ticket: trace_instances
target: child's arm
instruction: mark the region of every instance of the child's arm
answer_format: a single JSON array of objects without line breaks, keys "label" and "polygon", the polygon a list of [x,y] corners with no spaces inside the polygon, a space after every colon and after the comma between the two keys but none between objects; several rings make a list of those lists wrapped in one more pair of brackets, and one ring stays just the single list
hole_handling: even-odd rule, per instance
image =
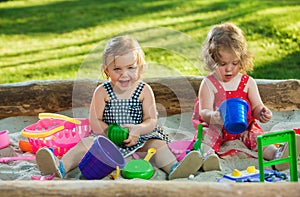
[{"label": "child's arm", "polygon": [[103,113],[105,105],[105,101],[106,97],[108,97],[103,86],[99,86],[95,91],[93,95],[90,107],[89,118],[91,128],[93,132],[94,133],[100,135],[106,135],[106,131],[108,127],[108,125],[104,122],[102,120]]},{"label": "child's arm", "polygon": [[199,95],[198,93],[199,101],[199,113],[204,121],[209,124],[218,124],[222,125],[223,123],[220,112],[218,110],[214,110],[214,93],[207,81],[207,79],[204,79],[201,84],[199,90]]},{"label": "child's arm", "polygon": [[248,83],[248,97],[250,101],[252,108],[252,113],[253,117],[259,120],[260,122],[265,123],[269,121],[272,117],[272,113],[263,103],[260,96],[256,81],[251,77],[250,76]]},{"label": "child's arm", "polygon": [[124,141],[128,145],[126,146],[131,146],[136,144],[138,139],[140,135],[144,135],[152,132],[156,126],[157,123],[156,106],[155,100],[153,92],[151,88],[148,84],[146,84],[141,94],[140,98],[143,102],[142,101],[143,117],[143,122],[140,124],[135,125],[131,124],[126,124],[121,126],[129,128],[129,135],[128,139]]}]

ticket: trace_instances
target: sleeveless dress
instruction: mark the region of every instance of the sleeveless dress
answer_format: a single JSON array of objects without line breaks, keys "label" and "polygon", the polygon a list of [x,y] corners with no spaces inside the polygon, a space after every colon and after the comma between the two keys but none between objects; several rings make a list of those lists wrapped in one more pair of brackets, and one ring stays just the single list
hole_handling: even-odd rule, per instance
[{"label": "sleeveless dress", "polygon": [[[213,148],[220,157],[224,157],[228,155],[234,155],[240,152],[243,152],[250,157],[254,156],[247,151],[246,152],[241,149],[235,148],[228,150],[225,152],[220,152],[221,145],[225,142],[233,140],[238,140],[242,141],[247,148],[253,151],[257,151],[257,136],[264,133],[262,129],[258,124],[256,119],[252,115],[251,111],[249,110],[247,115],[248,121],[248,127],[243,133],[239,134],[232,134],[227,131],[223,126],[217,125],[209,125],[203,120],[199,114],[199,101],[197,97],[192,118],[193,127],[194,126],[196,130],[199,123],[203,125],[203,142]],[[249,79],[249,75],[242,75],[240,82],[237,89],[233,91],[225,91],[221,83],[212,75],[212,74],[206,77],[210,80],[217,90],[215,94],[214,109],[216,111],[224,99],[235,98],[239,98],[244,99],[248,103],[250,110],[251,108],[251,104],[248,98],[248,93],[243,91]]]},{"label": "sleeveless dress", "polygon": [[[115,123],[121,126],[124,124],[139,124],[143,122],[142,101],[138,99],[145,85],[145,83],[141,81],[138,85],[130,99],[118,99],[112,88],[110,81],[103,83],[103,85],[107,93],[110,98],[110,100],[106,102],[106,105],[104,109],[103,116],[103,121],[107,124]],[[123,146],[119,147],[119,151],[120,150],[124,157],[127,157],[134,153],[137,150],[142,147],[148,139],[156,139],[165,140],[166,142],[170,142],[167,136],[160,127],[156,127],[151,133],[144,135],[140,136],[136,145],[129,147]]]}]

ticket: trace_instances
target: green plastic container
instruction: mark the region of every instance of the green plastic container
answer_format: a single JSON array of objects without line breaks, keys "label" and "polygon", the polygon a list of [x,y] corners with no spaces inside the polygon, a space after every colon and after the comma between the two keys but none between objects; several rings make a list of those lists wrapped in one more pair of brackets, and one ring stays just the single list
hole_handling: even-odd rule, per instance
[{"label": "green plastic container", "polygon": [[113,123],[109,125],[107,132],[107,136],[114,144],[118,146],[122,146],[124,143],[123,141],[127,139],[128,137],[129,132],[128,128],[123,128],[116,124],[117,123]]}]

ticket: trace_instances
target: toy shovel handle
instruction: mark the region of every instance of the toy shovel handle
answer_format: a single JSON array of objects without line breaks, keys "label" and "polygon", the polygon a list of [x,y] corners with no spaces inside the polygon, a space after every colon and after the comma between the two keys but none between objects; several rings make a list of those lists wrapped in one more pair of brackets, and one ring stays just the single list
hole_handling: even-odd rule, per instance
[{"label": "toy shovel handle", "polygon": [[143,159],[148,162],[149,162],[149,161],[154,154],[156,153],[156,149],[154,148],[150,148],[149,147],[148,152],[145,158]]},{"label": "toy shovel handle", "polygon": [[198,124],[198,131],[197,138],[193,146],[193,150],[199,150],[200,152],[202,151],[201,148],[202,136],[203,128],[202,124]]},{"label": "toy shovel handle", "polygon": [[39,113],[39,114],[38,118],[40,119],[49,118],[53,118],[68,121],[66,122],[70,122],[76,124],[81,124],[81,121],[77,120],[73,118],[71,118],[67,116],[59,114],[53,113]]}]

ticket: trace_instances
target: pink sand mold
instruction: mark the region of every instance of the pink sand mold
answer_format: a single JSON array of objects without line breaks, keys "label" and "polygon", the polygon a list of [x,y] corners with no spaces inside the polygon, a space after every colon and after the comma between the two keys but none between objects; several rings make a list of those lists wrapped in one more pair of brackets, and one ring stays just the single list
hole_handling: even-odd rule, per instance
[{"label": "pink sand mold", "polygon": [[0,131],[0,149],[4,148],[8,146],[9,146],[10,142],[9,135],[8,136],[9,131],[7,130],[2,130],[4,131]]}]

